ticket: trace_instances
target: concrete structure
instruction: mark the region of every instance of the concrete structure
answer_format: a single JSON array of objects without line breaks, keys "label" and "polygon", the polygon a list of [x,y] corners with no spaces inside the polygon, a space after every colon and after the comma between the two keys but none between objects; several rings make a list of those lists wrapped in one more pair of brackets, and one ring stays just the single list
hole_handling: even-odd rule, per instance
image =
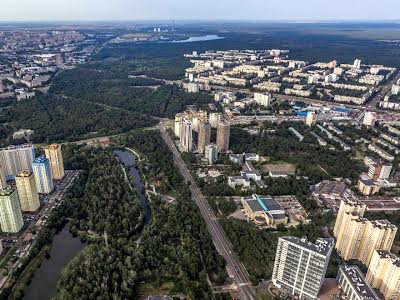
[{"label": "concrete structure", "polygon": [[218,113],[210,113],[209,118],[209,122],[212,128],[217,128],[218,126],[218,124],[221,118],[221,115]]},{"label": "concrete structure", "polygon": [[270,106],[272,97],[271,98],[271,94],[254,93],[254,99],[258,105],[260,105],[266,107]]},{"label": "concrete structure", "polygon": [[200,153],[204,153],[205,149],[205,147],[209,144],[210,144],[211,131],[211,127],[210,123],[202,121],[201,121],[199,125],[198,138],[198,150]]},{"label": "concrete structure", "polygon": [[0,156],[1,165],[4,166],[4,171],[7,177],[13,178],[19,173],[25,170],[32,171],[32,163],[35,157],[35,153],[33,145],[29,144],[23,144],[25,145],[14,146],[10,146],[6,148],[1,151]]},{"label": "concrete structure", "polygon": [[6,188],[7,185],[6,181],[6,177],[5,170],[3,166],[4,165],[0,165],[0,189],[2,189]]},{"label": "concrete structure", "polygon": [[311,112],[311,111],[307,113],[306,124],[307,125],[311,127],[316,125],[317,120],[317,116],[315,112]]},{"label": "concrete structure", "polygon": [[193,132],[192,123],[189,119],[185,118],[181,120],[180,131],[180,143],[183,148],[183,151],[187,152],[191,152],[193,148]]},{"label": "concrete structure", "polygon": [[286,290],[289,294],[298,299],[316,299],[322,284],[328,266],[329,260],[334,244],[333,239],[318,239],[315,245],[304,238],[302,239],[295,237],[279,237],[272,278],[273,284],[277,287]]},{"label": "concrete structure", "polygon": [[49,160],[44,156],[39,156],[41,157],[36,158],[33,163],[32,165],[33,167],[33,171],[36,182],[37,190],[39,194],[50,194],[54,187],[51,173],[51,169]]},{"label": "concrete structure", "polygon": [[376,113],[372,112],[365,112],[364,118],[363,120],[363,124],[368,127],[374,127],[377,120]]},{"label": "concrete structure", "polygon": [[337,276],[337,280],[345,297],[344,299],[355,300],[380,300],[380,297],[376,293],[372,287],[366,282],[362,273],[357,266],[341,265],[339,268]]},{"label": "concrete structure", "polygon": [[205,147],[205,157],[210,165],[216,162],[218,158],[218,149],[216,145],[214,144],[210,144],[206,146]]},{"label": "concrete structure", "polygon": [[266,224],[270,226],[275,226],[281,224],[288,224],[288,219],[282,206],[275,200],[269,196],[261,196],[254,194],[248,197],[243,197],[241,200],[245,213],[248,219],[253,221],[259,224]]},{"label": "concrete structure", "polygon": [[15,180],[20,202],[21,210],[25,212],[34,212],[40,207],[40,203],[39,196],[36,185],[36,181],[32,172],[27,171],[23,171],[16,176]]},{"label": "concrete structure", "polygon": [[380,161],[370,164],[369,168],[368,175],[372,180],[387,179],[389,178],[391,173],[392,167],[392,165],[384,162],[383,161]]},{"label": "concrete structure", "polygon": [[374,251],[379,249],[384,250],[390,250],[393,244],[397,231],[397,227],[391,224],[389,221],[385,220],[370,221],[363,217],[366,207],[366,205],[356,200],[343,200],[340,206],[334,229],[334,235],[336,238],[336,248],[340,256],[345,260],[350,260],[355,259],[360,261],[367,266],[369,265]]},{"label": "concrete structure", "polygon": [[6,233],[16,233],[20,231],[23,226],[23,220],[17,191],[8,186],[7,188],[0,190],[0,220],[1,230]]},{"label": "concrete structure", "polygon": [[217,136],[217,144],[216,142],[219,152],[220,152],[224,153],[229,151],[230,128],[230,124],[226,121],[223,120],[218,123]]},{"label": "concrete structure", "polygon": [[53,145],[48,145],[45,149],[45,154],[46,158],[50,161],[52,178],[55,180],[61,180],[64,176],[65,175],[64,168],[63,157],[62,152],[61,145],[57,144],[51,144]]},{"label": "concrete structure", "polygon": [[360,193],[366,196],[373,195],[379,192],[381,187],[378,183],[369,177],[368,175],[362,174],[359,179],[358,184],[358,186],[357,186]]},{"label": "concrete structure", "polygon": [[187,85],[188,94],[189,93],[198,93],[199,91],[199,84],[195,82],[189,82]]},{"label": "concrete structure", "polygon": [[374,252],[366,277],[367,282],[374,288],[378,289],[383,296],[385,300],[396,300],[400,299],[400,257],[390,253],[389,251],[381,250],[374,251]]},{"label": "concrete structure", "polygon": [[359,70],[361,67],[361,60],[359,59],[355,59],[354,63],[353,64],[353,68]]}]

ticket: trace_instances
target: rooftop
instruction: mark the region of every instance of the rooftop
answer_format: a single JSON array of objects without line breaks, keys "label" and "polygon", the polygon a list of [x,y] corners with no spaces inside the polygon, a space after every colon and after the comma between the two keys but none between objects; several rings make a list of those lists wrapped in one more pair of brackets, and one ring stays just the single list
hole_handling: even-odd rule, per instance
[{"label": "rooftop", "polygon": [[320,254],[324,256],[329,256],[331,251],[334,246],[334,240],[331,238],[319,238],[316,242],[315,244],[307,240],[307,238],[301,238],[290,236],[286,236],[280,238],[306,249],[313,252]]},{"label": "rooftop", "polygon": [[260,196],[255,194],[249,197],[245,197],[244,199],[248,204],[253,211],[261,211],[273,213],[275,218],[274,210],[275,211],[277,211],[277,214],[282,213],[280,212],[284,211],[282,206],[275,200],[269,196]]},{"label": "rooftop", "polygon": [[35,163],[44,163],[48,161],[48,159],[43,155],[38,157],[32,162]]},{"label": "rooftop", "polygon": [[379,297],[371,287],[365,280],[364,277],[361,272],[357,266],[341,265],[339,269],[351,284],[353,286],[354,290],[361,299],[365,300],[380,299]]}]

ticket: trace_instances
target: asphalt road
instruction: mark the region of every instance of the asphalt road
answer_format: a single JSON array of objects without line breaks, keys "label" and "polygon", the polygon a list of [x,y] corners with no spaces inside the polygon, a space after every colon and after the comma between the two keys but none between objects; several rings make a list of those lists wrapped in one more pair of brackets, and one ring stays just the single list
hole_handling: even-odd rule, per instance
[{"label": "asphalt road", "polygon": [[217,251],[226,259],[227,268],[232,276],[235,283],[239,291],[240,297],[241,300],[246,299],[250,300],[257,299],[255,292],[250,282],[248,274],[246,270],[233,250],[233,246],[230,242],[207,201],[201,192],[182,159],[180,154],[176,148],[173,141],[166,130],[165,124],[166,120],[160,122],[159,127],[162,137],[172,153],[173,153],[174,161],[186,182],[190,182],[190,187],[192,195],[192,200],[197,204],[204,219]]}]

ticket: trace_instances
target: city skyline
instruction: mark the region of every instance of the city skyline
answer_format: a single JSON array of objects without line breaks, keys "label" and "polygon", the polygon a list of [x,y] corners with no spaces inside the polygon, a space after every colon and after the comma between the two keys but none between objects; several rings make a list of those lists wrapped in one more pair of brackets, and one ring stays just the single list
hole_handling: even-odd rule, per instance
[{"label": "city skyline", "polygon": [[373,0],[364,1],[362,10],[357,2],[350,2],[342,0],[334,1],[327,10],[325,2],[314,0],[308,0],[306,4],[293,0],[289,0],[286,7],[291,9],[284,9],[280,6],[275,5],[271,0],[249,0],[245,6],[238,0],[217,2],[206,0],[201,2],[168,0],[167,1],[155,0],[150,1],[140,0],[135,1],[119,0],[114,1],[104,0],[95,1],[91,0],[84,1],[72,0],[67,2],[60,0],[53,1],[47,0],[19,0],[8,4],[8,8],[0,11],[0,22],[21,21],[102,21],[153,20],[232,20],[263,21],[350,21],[354,20],[373,21],[388,21],[399,20],[397,12],[400,8],[400,3],[395,0],[387,0],[384,6]]}]

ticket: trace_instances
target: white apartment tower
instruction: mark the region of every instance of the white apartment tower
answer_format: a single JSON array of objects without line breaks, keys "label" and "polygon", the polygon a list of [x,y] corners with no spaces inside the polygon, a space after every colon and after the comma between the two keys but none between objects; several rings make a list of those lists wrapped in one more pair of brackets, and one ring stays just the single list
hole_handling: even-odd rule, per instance
[{"label": "white apartment tower", "polygon": [[2,150],[0,154],[1,163],[4,168],[5,176],[13,178],[19,173],[25,170],[32,171],[32,163],[35,157],[34,147],[30,144],[23,144],[25,145],[14,146],[10,146]]},{"label": "white apartment tower", "polygon": [[270,106],[271,102],[271,95],[269,94],[255,93],[254,95],[254,99],[258,105],[260,105],[266,107]]},{"label": "white apartment tower", "polygon": [[317,120],[317,116],[315,112],[311,112],[311,111],[307,113],[306,124],[307,125],[311,127],[316,125]]},{"label": "white apartment tower", "polygon": [[285,290],[291,295],[299,299],[316,299],[325,276],[331,253],[334,246],[334,239],[318,239],[315,245],[304,238],[290,237],[279,237],[278,244],[272,277],[272,281],[274,285]]},{"label": "white apartment tower", "polygon": [[192,145],[193,139],[193,132],[192,123],[189,119],[185,118],[184,117],[181,121],[180,132],[180,142],[185,152],[191,152],[193,147]]},{"label": "white apartment tower", "polygon": [[23,220],[19,200],[17,190],[13,189],[9,186],[7,188],[0,190],[0,220],[1,230],[6,233],[16,233],[20,231],[23,226]]},{"label": "white apartment tower", "polygon": [[361,67],[361,60],[359,59],[355,59],[354,63],[353,64],[353,68],[359,70]]},{"label": "white apartment tower", "polygon": [[374,127],[377,120],[376,115],[376,113],[372,112],[365,112],[364,118],[363,120],[363,124],[366,126],[370,127]]}]

